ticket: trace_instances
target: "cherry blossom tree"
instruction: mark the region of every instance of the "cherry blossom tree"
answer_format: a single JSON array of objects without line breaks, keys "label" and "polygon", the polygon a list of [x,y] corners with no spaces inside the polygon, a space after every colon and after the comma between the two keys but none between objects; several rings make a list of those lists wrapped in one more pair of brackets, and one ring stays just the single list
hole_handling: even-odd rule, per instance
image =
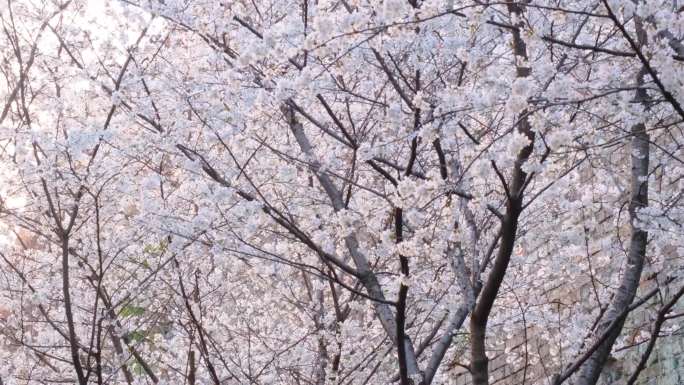
[{"label": "cherry blossom tree", "polygon": [[[684,252],[684,8],[674,0],[600,0],[471,2],[404,0],[12,0],[1,3],[0,150],[0,299],[0,384],[399,384],[596,384],[618,371],[621,383],[638,384],[660,348],[681,340]],[[675,372],[663,381],[678,381]]]}]

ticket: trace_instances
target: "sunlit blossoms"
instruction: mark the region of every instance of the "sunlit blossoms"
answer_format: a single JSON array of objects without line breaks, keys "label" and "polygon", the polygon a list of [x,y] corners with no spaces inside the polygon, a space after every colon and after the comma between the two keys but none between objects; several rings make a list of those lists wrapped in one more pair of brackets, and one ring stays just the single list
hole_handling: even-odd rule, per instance
[{"label": "sunlit blossoms", "polygon": [[0,385],[39,384],[414,384],[612,384],[682,384],[684,373],[677,361],[684,353],[681,298],[684,294],[684,9],[674,0],[594,0],[514,2],[395,0],[10,0],[0,7]]}]

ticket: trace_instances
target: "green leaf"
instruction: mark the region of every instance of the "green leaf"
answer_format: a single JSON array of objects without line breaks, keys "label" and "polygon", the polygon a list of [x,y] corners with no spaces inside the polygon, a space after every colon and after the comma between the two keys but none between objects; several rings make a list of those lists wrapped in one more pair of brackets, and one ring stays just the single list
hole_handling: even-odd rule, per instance
[{"label": "green leaf", "polygon": [[145,308],[139,306],[131,305],[125,305],[121,310],[119,314],[120,317],[125,318],[136,316],[140,316],[144,314],[145,310]]},{"label": "green leaf", "polygon": [[131,368],[133,373],[138,376],[142,376],[145,372],[143,366],[136,360],[131,364]]},{"label": "green leaf", "polygon": [[145,338],[146,332],[143,330],[139,331],[134,331],[127,334],[128,339],[135,342],[142,342]]},{"label": "green leaf", "polygon": [[149,244],[144,246],[143,251],[144,252],[148,254],[157,255],[159,255],[163,253],[166,249],[168,245],[168,241],[167,240],[163,240],[156,244]]}]

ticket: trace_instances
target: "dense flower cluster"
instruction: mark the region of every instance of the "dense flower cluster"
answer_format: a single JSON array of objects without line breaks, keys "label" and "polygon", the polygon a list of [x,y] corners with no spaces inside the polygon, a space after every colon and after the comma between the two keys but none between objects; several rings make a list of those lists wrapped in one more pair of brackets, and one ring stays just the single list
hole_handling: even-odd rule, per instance
[{"label": "dense flower cluster", "polygon": [[[636,383],[653,350],[681,337],[678,299],[684,295],[684,10],[671,0],[585,0],[514,2],[387,0],[13,0],[0,5],[0,384],[72,383],[77,384],[457,384],[464,377],[476,384],[594,384],[615,358],[625,361],[619,369],[625,383]],[[510,368],[504,380],[496,370],[503,364]]]}]

